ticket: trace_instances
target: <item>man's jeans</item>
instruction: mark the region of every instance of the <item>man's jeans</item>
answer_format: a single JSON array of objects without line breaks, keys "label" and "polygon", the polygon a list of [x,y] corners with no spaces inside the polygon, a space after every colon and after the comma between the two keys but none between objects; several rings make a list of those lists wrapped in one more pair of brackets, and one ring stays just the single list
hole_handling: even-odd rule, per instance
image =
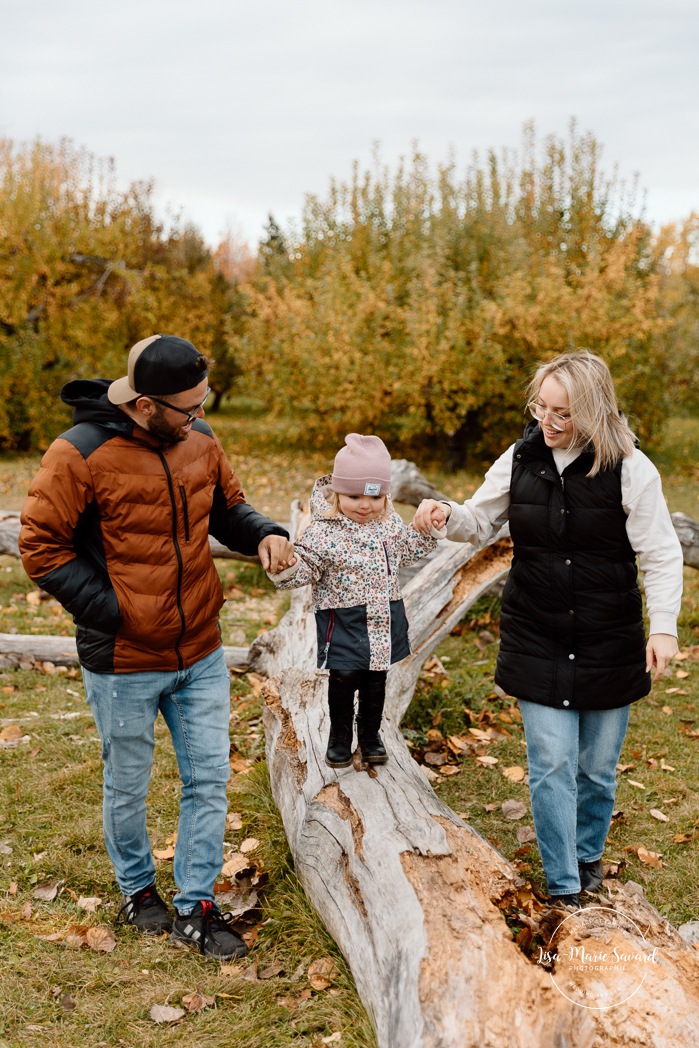
[{"label": "man's jeans", "polygon": [[230,686],[223,651],[221,647],[192,666],[179,671],[97,674],[82,668],[86,692],[102,743],[102,756],[104,764],[103,819],[105,842],[121,891],[127,896],[155,882],[155,869],[146,823],[146,799],[149,787],[154,749],[154,726],[159,710],[166,722],[172,738],[182,784],[178,832],[174,861],[174,877],[178,890],[173,902],[181,913],[189,914],[197,901],[214,900],[213,887],[223,862],[223,842],[227,803],[226,789],[230,772],[229,747]]},{"label": "man's jeans", "polygon": [[531,805],[538,844],[550,894],[575,894],[581,889],[577,861],[594,861],[602,856],[614,806],[616,787],[616,767],[628,724],[630,706],[609,710],[572,711],[519,700],[526,737]]}]

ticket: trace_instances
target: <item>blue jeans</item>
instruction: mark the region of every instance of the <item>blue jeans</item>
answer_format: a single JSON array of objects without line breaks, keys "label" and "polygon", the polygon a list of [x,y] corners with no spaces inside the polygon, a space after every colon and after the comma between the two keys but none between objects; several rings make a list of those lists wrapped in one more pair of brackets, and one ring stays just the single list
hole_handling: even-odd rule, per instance
[{"label": "blue jeans", "polygon": [[230,686],[223,651],[221,647],[192,666],[179,671],[97,674],[82,668],[86,691],[101,740],[104,769],[103,800],[103,824],[106,847],[122,894],[131,895],[155,881],[155,867],[146,825],[146,803],[153,761],[155,721],[160,710],[171,734],[182,784],[178,832],[174,860],[174,877],[178,890],[173,900],[179,912],[189,914],[197,901],[214,900],[213,888],[223,862],[223,842],[227,804],[227,783],[230,773],[229,744]]},{"label": "blue jeans", "polygon": [[550,894],[576,894],[580,889],[578,861],[593,861],[601,858],[611,820],[616,790],[616,767],[628,725],[629,705],[617,709],[577,711],[557,708],[519,700],[526,738],[531,804],[537,840]]}]

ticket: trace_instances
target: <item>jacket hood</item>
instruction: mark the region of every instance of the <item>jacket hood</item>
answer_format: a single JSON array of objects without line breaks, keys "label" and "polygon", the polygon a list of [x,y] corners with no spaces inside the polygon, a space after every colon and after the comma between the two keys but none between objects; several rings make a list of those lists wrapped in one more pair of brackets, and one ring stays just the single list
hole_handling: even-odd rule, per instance
[{"label": "jacket hood", "polygon": [[[311,515],[312,519],[327,519],[327,513],[330,507],[329,498],[331,492],[332,474],[327,474],[315,480],[310,502]],[[353,526],[357,523],[342,515],[331,519]],[[390,496],[386,496],[389,516],[394,512],[393,504]],[[358,526],[365,527],[368,526],[363,523]]]},{"label": "jacket hood", "polygon": [[108,400],[107,392],[112,380],[105,379],[83,380],[73,380],[66,384],[61,391],[61,400],[73,408],[73,423],[90,422],[131,433],[134,424],[126,414]]}]

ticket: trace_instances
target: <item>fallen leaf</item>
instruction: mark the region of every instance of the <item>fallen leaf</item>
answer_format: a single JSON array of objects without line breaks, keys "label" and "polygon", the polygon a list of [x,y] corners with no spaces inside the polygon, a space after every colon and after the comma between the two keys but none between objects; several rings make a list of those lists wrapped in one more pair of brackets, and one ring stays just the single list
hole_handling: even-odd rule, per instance
[{"label": "fallen leaf", "polygon": [[669,817],[658,809],[650,809],[649,814],[654,818],[662,822],[669,822]]},{"label": "fallen leaf", "polygon": [[182,1003],[188,1012],[197,1013],[203,1011],[204,1009],[215,1005],[215,998],[203,993],[202,991],[195,991],[182,997]]},{"label": "fallen leaf", "polygon": [[679,843],[677,844],[687,843],[695,838],[695,834],[686,832],[684,833],[678,833],[673,836],[673,843]]},{"label": "fallen leaf", "polygon": [[23,734],[22,730],[19,725],[13,724],[8,724],[0,732],[0,741],[5,742],[14,742],[19,740]]},{"label": "fallen leaf", "polygon": [[449,748],[455,753],[466,753],[470,752],[472,744],[470,740],[460,736],[450,735],[447,740]]},{"label": "fallen leaf", "polygon": [[450,776],[460,774],[461,770],[459,766],[451,764],[452,765],[445,765],[439,768],[439,774],[443,776]]},{"label": "fallen leaf", "polygon": [[662,771],[666,771],[673,772],[676,770],[675,767],[668,764],[663,760],[661,758],[660,766]]},{"label": "fallen leaf", "polygon": [[18,882],[12,880],[9,885],[8,891],[11,896],[15,896],[18,891]]},{"label": "fallen leaf", "polygon": [[332,1034],[326,1037],[321,1038],[322,1044],[336,1044],[340,1042],[342,1036],[341,1032],[337,1031]]},{"label": "fallen leaf", "polygon": [[629,779],[626,781],[631,785],[637,788],[641,789],[645,789],[645,786],[641,783],[637,781]]},{"label": "fallen leaf", "polygon": [[427,752],[424,756],[424,762],[431,766],[439,767],[447,762],[448,756],[443,752]]},{"label": "fallen leaf", "polygon": [[235,852],[228,855],[221,871],[222,875],[228,877],[233,876],[242,871],[248,869],[255,869],[251,865],[250,861],[245,855],[240,852]]},{"label": "fallen leaf", "polygon": [[68,993],[63,996],[61,1000],[61,1008],[65,1011],[71,1011],[77,1007],[77,1003],[73,997]]},{"label": "fallen leaf", "polygon": [[674,676],[678,679],[684,679],[689,676],[689,672],[681,669],[677,669]]},{"label": "fallen leaf", "polygon": [[72,926],[62,938],[64,945],[70,949],[81,949],[87,945],[87,928],[78,926]]},{"label": "fallen leaf", "polygon": [[240,813],[229,813],[226,817],[226,824],[229,829],[236,831],[242,829],[243,822]]},{"label": "fallen leaf", "polygon": [[26,602],[33,606],[38,606],[41,602],[41,590],[36,589],[26,594]]},{"label": "fallen leaf", "polygon": [[623,851],[635,854],[643,864],[659,869],[662,868],[661,855],[648,849],[642,845],[630,845],[623,847]]},{"label": "fallen leaf", "polygon": [[175,851],[174,846],[170,845],[163,849],[154,849],[153,852],[154,857],[160,860],[170,860],[174,858]]},{"label": "fallen leaf", "polygon": [[31,919],[33,911],[31,905],[28,901],[24,903],[22,911],[22,919],[27,920]]},{"label": "fallen leaf", "polygon": [[50,902],[55,899],[62,884],[64,883],[63,880],[56,880],[54,881],[46,882],[36,888],[33,894],[33,898],[37,900]]},{"label": "fallen leaf", "polygon": [[113,931],[109,928],[103,925],[100,925],[88,928],[86,936],[87,945],[94,951],[111,952],[116,948],[116,939]]},{"label": "fallen leaf", "polygon": [[186,1014],[184,1009],[180,1008],[175,1008],[165,1005],[159,1005],[157,1004],[152,1006],[149,1015],[154,1022],[159,1024],[166,1023],[173,1023],[178,1021]]},{"label": "fallen leaf", "polygon": [[523,767],[517,765],[509,767],[503,769],[503,773],[511,782],[522,782],[524,779],[526,774]]},{"label": "fallen leaf", "polygon": [[484,755],[475,757],[475,761],[485,766],[492,766],[498,763],[498,758],[488,755]]},{"label": "fallen leaf", "polygon": [[82,909],[86,910],[87,912],[94,913],[102,904],[102,899],[98,897],[86,897],[80,896],[77,901],[77,906]]},{"label": "fallen leaf", "polygon": [[276,963],[268,966],[259,973],[259,978],[262,980],[270,979],[284,974],[286,969],[280,964]]},{"label": "fallen leaf", "polygon": [[4,855],[8,855],[12,854],[13,850],[11,846],[10,846],[4,842],[0,841],[0,854]]},{"label": "fallen leaf", "polygon": [[310,965],[307,972],[309,983],[314,990],[320,991],[328,988],[338,979],[339,972],[333,960],[329,957],[323,957],[313,961]]},{"label": "fallen leaf", "polygon": [[527,806],[521,801],[513,799],[510,799],[503,802],[501,806],[502,811],[506,818],[510,820],[517,820],[523,818],[527,813]]},{"label": "fallen leaf", "polygon": [[534,828],[529,826],[522,826],[517,828],[516,834],[518,843],[523,844],[535,841],[536,839],[536,834]]}]

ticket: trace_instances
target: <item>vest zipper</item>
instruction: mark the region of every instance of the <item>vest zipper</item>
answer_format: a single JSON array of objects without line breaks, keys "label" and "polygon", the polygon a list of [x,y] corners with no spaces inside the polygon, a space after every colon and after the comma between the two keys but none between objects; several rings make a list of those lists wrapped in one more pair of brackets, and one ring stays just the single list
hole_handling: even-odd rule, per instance
[{"label": "vest zipper", "polygon": [[325,644],[323,652],[323,661],[320,668],[325,669],[326,668],[329,655],[329,650],[335,624],[335,614],[334,609],[330,609],[328,624],[326,628],[325,640]]},{"label": "vest zipper", "polygon": [[388,633],[389,655],[389,664],[391,664],[392,658],[392,622],[391,611],[390,588],[390,583],[389,581],[392,574],[387,546],[385,541],[382,542],[386,561],[387,573],[387,595],[388,607],[389,629]]}]

